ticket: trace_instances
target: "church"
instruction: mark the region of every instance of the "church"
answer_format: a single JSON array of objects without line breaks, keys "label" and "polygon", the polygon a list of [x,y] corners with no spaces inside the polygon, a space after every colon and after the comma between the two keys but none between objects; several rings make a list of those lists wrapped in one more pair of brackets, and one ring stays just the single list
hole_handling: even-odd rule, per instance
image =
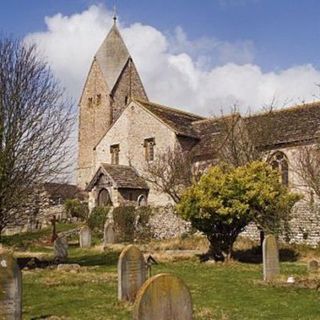
[{"label": "church", "polygon": [[[158,156],[171,150],[193,154],[193,166],[202,170],[216,162],[216,149],[222,142],[224,135],[221,124],[227,117],[204,117],[149,101],[148,97],[134,62],[121,36],[115,20],[111,29],[94,56],[79,103],[79,138],[77,178],[79,188],[89,193],[89,209],[102,205],[120,206],[129,204],[136,205],[165,206],[173,202],[167,194],[159,192],[146,178],[146,164],[155,160]],[[307,196],[295,206],[292,222],[293,238],[295,242],[303,242],[315,245],[320,241],[320,223],[317,212],[310,209],[310,191],[296,173],[294,162],[296,152],[302,146],[315,143],[320,127],[320,103],[312,103],[279,110],[271,113],[260,113],[245,117],[239,116],[237,121],[238,125],[245,127],[256,148],[267,151],[270,164],[281,171],[282,182],[292,189],[303,193]]]}]

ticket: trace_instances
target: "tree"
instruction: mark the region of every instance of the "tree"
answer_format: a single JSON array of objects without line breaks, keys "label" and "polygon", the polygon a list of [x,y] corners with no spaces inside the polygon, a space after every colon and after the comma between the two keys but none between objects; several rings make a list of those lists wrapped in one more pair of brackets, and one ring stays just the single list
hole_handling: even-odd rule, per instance
[{"label": "tree", "polygon": [[24,208],[32,201],[31,196],[36,188],[44,182],[52,180],[65,173],[70,163],[67,158],[70,154],[69,137],[74,117],[71,104],[64,97],[64,92],[53,76],[47,64],[38,57],[37,48],[33,45],[28,45],[16,40],[3,37],[0,41],[0,233],[9,224],[15,223],[24,218],[20,211],[28,211]]},{"label": "tree", "polygon": [[192,184],[193,177],[192,170],[192,152],[182,152],[178,149],[172,150],[168,148],[167,152],[159,154],[152,162],[147,162],[145,170],[146,174],[145,179],[152,183],[158,191],[168,194],[176,204],[180,201],[182,192],[189,186]]},{"label": "tree", "polygon": [[239,113],[237,108],[235,105],[230,115],[221,117],[219,121],[221,129],[222,135],[221,144],[217,148],[217,155],[220,161],[228,164],[235,167],[242,166],[246,164],[263,158],[263,153],[255,147],[254,135],[249,133],[248,129],[244,120]]},{"label": "tree", "polygon": [[254,221],[265,231],[269,233],[279,233],[282,229],[283,224],[287,221],[290,211],[295,202],[300,199],[298,195],[290,192],[280,183],[278,171],[273,170],[267,163],[257,161],[240,167],[235,168],[227,165],[216,166],[209,169],[207,173],[202,176],[199,181],[186,190],[182,197],[181,201],[177,206],[177,212],[185,219],[191,222],[192,226],[205,234],[210,242],[209,257],[215,260],[220,261],[228,260],[231,256],[233,244],[238,236],[250,222]]},{"label": "tree", "polygon": [[319,167],[320,159],[320,151],[319,144],[316,140],[315,143],[311,145],[303,146],[299,147],[296,153],[295,158],[295,169],[298,174],[303,180],[306,185],[316,194],[316,196],[320,198],[320,165]]}]

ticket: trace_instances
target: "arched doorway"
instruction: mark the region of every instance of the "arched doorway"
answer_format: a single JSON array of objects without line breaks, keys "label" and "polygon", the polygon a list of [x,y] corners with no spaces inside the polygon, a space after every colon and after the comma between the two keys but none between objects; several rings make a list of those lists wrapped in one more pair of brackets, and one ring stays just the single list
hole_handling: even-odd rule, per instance
[{"label": "arched doorway", "polygon": [[107,189],[101,189],[99,192],[97,200],[97,205],[101,207],[106,206],[110,206],[112,204],[111,200],[110,195]]}]

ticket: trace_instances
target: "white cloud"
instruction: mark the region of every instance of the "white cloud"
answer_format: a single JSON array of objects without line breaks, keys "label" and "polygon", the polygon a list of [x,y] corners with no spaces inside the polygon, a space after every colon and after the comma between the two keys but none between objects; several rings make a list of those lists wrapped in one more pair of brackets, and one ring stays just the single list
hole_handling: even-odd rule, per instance
[{"label": "white cloud", "polygon": [[[129,26],[120,25],[120,29],[140,73],[150,100],[179,107],[203,114],[219,113],[222,107],[227,112],[233,103],[237,103],[245,111],[249,106],[253,110],[259,109],[263,105],[270,103],[275,97],[279,103],[288,100],[292,103],[311,100],[317,89],[315,84],[320,83],[320,71],[309,64],[298,66],[275,72],[263,72],[259,66],[254,64],[254,47],[251,41],[240,41],[236,43],[231,43],[209,38],[202,38],[191,42],[180,26],[169,36],[151,26],[136,23]],[[83,12],[69,16],[57,15],[45,18],[48,29],[44,32],[34,33],[27,36],[28,41],[32,40],[38,44],[50,63],[55,73],[63,82],[71,95],[78,99],[94,54],[103,40],[112,24],[112,13],[102,6],[92,6]]]}]

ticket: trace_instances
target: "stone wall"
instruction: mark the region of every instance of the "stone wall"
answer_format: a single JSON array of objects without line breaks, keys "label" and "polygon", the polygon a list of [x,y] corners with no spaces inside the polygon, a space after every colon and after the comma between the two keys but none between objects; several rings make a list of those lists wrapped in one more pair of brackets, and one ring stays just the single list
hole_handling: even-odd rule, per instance
[{"label": "stone wall", "polygon": [[94,61],[89,72],[80,102],[79,119],[79,130],[78,143],[79,147],[78,156],[78,186],[83,189],[92,178],[94,167],[94,154],[93,149],[106,131],[110,126],[112,122],[112,115],[110,101],[109,91],[103,77],[103,74],[96,60]]},{"label": "stone wall", "polygon": [[112,111],[113,123],[117,120],[122,112],[129,102],[130,102],[131,98],[140,98],[147,101],[147,97],[142,83],[138,73],[132,60],[129,59],[114,88],[112,94]]},{"label": "stone wall", "polygon": [[190,223],[185,221],[174,213],[174,207],[169,205],[164,207],[157,207],[153,208],[153,214],[149,221],[149,225],[151,229],[154,238],[159,239],[167,239],[171,238],[178,237],[190,231],[191,226]]},{"label": "stone wall", "polygon": [[[138,104],[133,101],[125,110],[120,117],[114,124],[100,142],[96,149],[97,169],[100,163],[111,163],[110,145],[119,144],[120,148],[119,157],[119,164],[133,166],[141,176],[145,177],[146,160],[145,159],[144,140],[150,138],[155,138],[155,143],[154,150],[155,156],[166,152],[169,148],[173,150],[177,142],[175,133]],[[148,204],[154,206],[164,206],[173,202],[166,194],[157,192],[153,186],[149,184],[150,190],[148,197]]]}]

